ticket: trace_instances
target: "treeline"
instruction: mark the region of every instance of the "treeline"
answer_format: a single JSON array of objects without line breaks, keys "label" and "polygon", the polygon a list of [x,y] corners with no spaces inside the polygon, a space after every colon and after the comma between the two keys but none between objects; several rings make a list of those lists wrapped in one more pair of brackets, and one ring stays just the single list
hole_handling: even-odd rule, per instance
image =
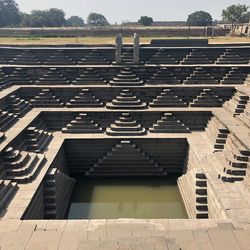
[{"label": "treeline", "polygon": [[[17,3],[13,0],[0,0],[0,27],[53,27],[70,26],[68,27],[75,26],[84,26],[85,24],[84,20],[78,16],[71,16],[70,18],[66,19],[64,11],[56,8],[52,8],[48,10],[34,10],[29,13],[25,13],[21,12]],[[109,25],[109,23],[105,17],[101,14],[95,13],[90,13],[87,19],[86,24],[91,25]]]},{"label": "treeline", "polygon": [[[76,26],[80,27],[86,25],[100,26],[109,25],[109,23],[104,15],[96,13],[90,13],[86,21],[86,23],[81,17],[77,16],[71,16],[70,18],[66,19],[64,11],[60,9],[54,8],[47,10],[34,10],[29,13],[25,13],[21,12],[17,3],[13,0],[0,0],[0,27],[55,27],[70,26],[68,27]],[[222,21],[232,24],[233,28],[237,23],[248,23],[250,20],[250,12],[248,11],[249,7],[245,5],[232,5],[222,11]],[[187,25],[198,26],[210,26],[215,24],[219,21],[214,21],[210,13],[200,10],[202,11],[197,11],[189,15],[187,19]],[[148,16],[141,16],[137,23],[144,26],[151,26],[154,22],[153,18]]]}]

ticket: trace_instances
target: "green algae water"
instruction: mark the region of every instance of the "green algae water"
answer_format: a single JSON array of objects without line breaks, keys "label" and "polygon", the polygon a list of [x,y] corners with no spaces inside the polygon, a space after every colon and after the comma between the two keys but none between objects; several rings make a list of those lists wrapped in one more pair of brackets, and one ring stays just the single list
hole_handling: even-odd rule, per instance
[{"label": "green algae water", "polygon": [[167,218],[171,219],[188,218],[176,183],[176,176],[171,177],[169,176],[166,178],[149,178],[144,179],[136,178],[88,179],[85,177],[77,177],[75,187],[72,194],[67,219],[108,219],[129,218],[148,219]]}]

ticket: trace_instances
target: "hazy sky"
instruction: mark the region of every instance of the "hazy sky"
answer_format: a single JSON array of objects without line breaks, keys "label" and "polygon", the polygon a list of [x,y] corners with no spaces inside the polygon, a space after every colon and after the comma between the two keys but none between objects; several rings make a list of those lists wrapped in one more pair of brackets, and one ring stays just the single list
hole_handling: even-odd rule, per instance
[{"label": "hazy sky", "polygon": [[147,15],[153,17],[154,20],[186,20],[187,16],[194,11],[198,10],[202,10],[210,12],[214,19],[220,19],[222,9],[232,4],[245,4],[250,5],[250,0],[193,0],[116,0],[32,0],[16,0],[21,10],[27,12],[34,9],[40,9],[59,8],[64,10],[67,17],[74,15],[79,15],[85,20],[90,12],[95,12],[104,14],[110,23],[114,23],[128,20],[131,21],[137,21],[141,15]]}]

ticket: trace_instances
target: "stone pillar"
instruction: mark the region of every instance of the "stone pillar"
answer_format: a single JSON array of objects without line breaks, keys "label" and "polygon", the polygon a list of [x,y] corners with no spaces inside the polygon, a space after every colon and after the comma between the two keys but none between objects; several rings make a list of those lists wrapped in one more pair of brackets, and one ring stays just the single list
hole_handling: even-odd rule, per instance
[{"label": "stone pillar", "polygon": [[139,64],[140,62],[140,57],[139,53],[140,49],[140,44],[139,35],[135,33],[134,36],[134,41],[133,56],[133,63],[135,64]]},{"label": "stone pillar", "polygon": [[116,64],[121,64],[122,60],[122,36],[123,35],[119,34],[116,37],[116,51],[115,58]]}]

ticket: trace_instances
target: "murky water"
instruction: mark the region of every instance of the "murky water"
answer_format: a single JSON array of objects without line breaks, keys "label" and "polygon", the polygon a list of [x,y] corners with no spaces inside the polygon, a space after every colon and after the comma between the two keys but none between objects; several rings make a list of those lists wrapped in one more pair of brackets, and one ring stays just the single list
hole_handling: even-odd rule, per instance
[{"label": "murky water", "polygon": [[76,178],[76,184],[71,198],[71,202],[67,218],[70,219],[105,219],[128,218],[142,218],[146,219],[155,218],[187,218],[186,212],[176,183],[177,176],[168,176],[167,178],[135,179],[87,179],[84,177],[80,177]]}]

